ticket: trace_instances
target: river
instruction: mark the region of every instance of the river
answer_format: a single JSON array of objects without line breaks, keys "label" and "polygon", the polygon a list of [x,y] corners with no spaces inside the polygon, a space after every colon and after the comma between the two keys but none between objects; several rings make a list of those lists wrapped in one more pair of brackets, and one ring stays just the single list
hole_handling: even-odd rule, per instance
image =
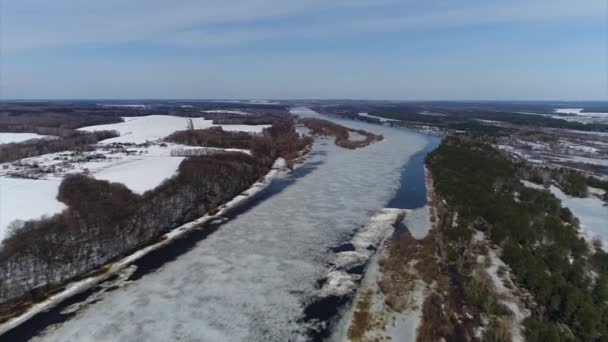
[{"label": "river", "polygon": [[[433,145],[426,136],[408,130],[339,119],[330,119],[341,124],[383,135],[385,140],[357,150],[347,150],[336,146],[326,138],[317,140],[305,165],[294,173],[284,175],[246,206],[230,214],[227,222],[213,225],[178,242],[173,247],[160,250],[137,264],[137,270],[126,276],[127,282],[117,282],[105,291],[85,294],[45,315],[41,315],[12,332],[13,340],[29,338],[38,330],[49,327],[33,339],[43,341],[282,341],[306,339],[306,325],[302,320],[304,310],[317,290],[317,281],[327,274],[328,263],[334,252],[332,248],[341,244],[367,223],[371,215],[389,204],[404,208],[413,207],[425,199],[424,177],[416,178],[422,171],[424,156]],[[319,116],[304,108],[297,108],[292,111],[301,116]],[[407,188],[418,189],[407,194]]]}]

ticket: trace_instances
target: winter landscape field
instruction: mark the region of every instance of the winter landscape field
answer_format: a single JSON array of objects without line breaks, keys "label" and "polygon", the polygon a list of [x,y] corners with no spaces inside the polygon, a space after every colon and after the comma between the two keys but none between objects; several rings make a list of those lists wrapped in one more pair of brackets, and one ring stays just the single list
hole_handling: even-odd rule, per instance
[{"label": "winter landscape field", "polygon": [[[415,341],[435,330],[429,307],[439,294],[459,297],[440,271],[443,258],[432,246],[441,243],[437,230],[460,227],[460,215],[445,208],[450,203],[436,196],[449,196],[441,186],[435,190],[432,178],[444,176],[425,165],[442,140],[430,134],[467,137],[467,132],[409,123],[405,120],[368,114],[355,106],[351,115],[339,107],[312,108],[295,105],[266,117],[261,109],[214,105],[217,109],[196,105],[175,105],[180,115],[159,115],[152,105],[100,106],[93,108],[127,111],[109,123],[79,127],[75,137],[97,134],[108,137],[82,148],[53,151],[5,162],[0,165],[0,237],[9,249],[18,242],[11,236],[54,220],[68,220],[75,206],[66,200],[62,184],[75,175],[84,175],[97,182],[107,181],[112,191],[127,191],[137,203],[159,195],[160,189],[183,177],[185,165],[198,158],[215,158],[227,154],[259,159],[269,149],[263,145],[272,139],[282,155],[262,180],[221,206],[189,213],[190,221],[162,221],[161,237],[118,254],[105,264],[106,273],[75,278],[54,296],[38,299],[32,306],[0,324],[0,333],[11,339],[45,341],[191,340],[262,341],[307,340],[356,341],[367,338]],[[516,175],[525,188],[551,196],[570,212],[578,230],[577,234],[586,244],[606,247],[608,214],[605,182],[606,136],[600,132],[548,128],[537,131],[524,128],[494,138],[493,148],[514,163],[523,163]],[[506,333],[515,340],[524,340],[531,315],[530,290],[520,284],[501,245],[493,245],[491,234],[476,221],[464,255],[476,261],[470,281],[488,281],[489,293],[508,314],[490,313],[496,322],[508,322]],[[463,333],[475,337],[493,334],[496,328],[476,307],[454,307],[452,302],[448,309],[466,318]],[[276,136],[276,119],[289,117],[294,121],[293,132],[299,136],[312,135],[311,144],[298,151]],[[71,135],[12,141],[5,144],[6,158],[47,142],[71,143]],[[450,110],[432,109],[421,116],[449,120]],[[27,272],[10,263],[5,269],[22,277]],[[482,124],[514,129],[500,121],[486,119]],[[526,201],[526,190],[517,190],[513,195],[517,201]],[[41,284],[45,281],[19,279],[23,284]],[[171,203],[172,190],[160,194]],[[556,110],[559,115],[570,115],[572,111]],[[9,286],[5,291],[22,291]],[[584,188],[579,182],[591,182]]]},{"label": "winter landscape field", "polygon": [[356,0],[143,1],[8,0],[0,4],[0,342],[130,342],[134,341],[267,342],[591,342],[608,341],[608,80],[606,0],[398,1]]}]

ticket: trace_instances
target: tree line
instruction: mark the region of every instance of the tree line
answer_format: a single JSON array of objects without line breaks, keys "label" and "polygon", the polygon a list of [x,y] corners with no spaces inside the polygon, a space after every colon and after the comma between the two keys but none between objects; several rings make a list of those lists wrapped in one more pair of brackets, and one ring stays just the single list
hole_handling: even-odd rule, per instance
[{"label": "tree line", "polygon": [[0,144],[0,163],[12,162],[17,160],[41,155],[50,153],[54,153],[69,150],[85,150],[90,148],[90,145],[95,144],[100,141],[118,136],[118,133],[114,131],[100,131],[92,132],[72,131],[69,133],[57,138],[47,139],[37,139],[18,143]]},{"label": "tree line", "polygon": [[452,213],[458,213],[458,222],[453,228],[450,224],[444,233],[446,254],[453,263],[457,263],[472,233],[470,227],[478,227],[480,222],[484,222],[483,226],[493,243],[501,247],[502,253],[501,257],[512,269],[520,285],[529,290],[533,294],[536,304],[532,309],[532,316],[525,320],[525,334],[528,341],[594,341],[608,338],[608,256],[599,246],[589,246],[578,232],[578,222],[567,208],[563,208],[560,201],[548,192],[525,187],[518,180],[525,164],[514,163],[481,139],[468,136],[446,138],[438,148],[428,156],[427,164],[433,177],[436,191],[446,202]]},{"label": "tree line", "polygon": [[[368,131],[351,129],[335,123],[326,120],[314,118],[305,118],[300,120],[311,132],[311,133],[316,135],[333,136],[335,137],[335,144],[344,148],[351,149],[361,148],[369,145],[374,142],[382,140],[384,136],[372,134]],[[362,140],[351,140],[350,133],[356,133],[361,135],[365,138]]]}]

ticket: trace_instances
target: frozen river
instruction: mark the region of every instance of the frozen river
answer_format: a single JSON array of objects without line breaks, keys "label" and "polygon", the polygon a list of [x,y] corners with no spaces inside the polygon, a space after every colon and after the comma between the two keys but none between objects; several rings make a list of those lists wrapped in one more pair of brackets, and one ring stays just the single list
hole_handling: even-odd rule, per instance
[{"label": "frozen river", "polygon": [[[213,233],[197,242],[191,249],[136,280],[99,296],[94,303],[84,306],[71,318],[44,331],[36,339],[45,341],[296,341],[304,330],[300,319],[307,301],[315,292],[317,280],[326,275],[328,262],[332,255],[331,248],[349,239],[352,234],[367,223],[372,214],[387,205],[399,187],[402,168],[409,158],[425,147],[428,141],[424,136],[409,131],[352,121],[333,120],[341,124],[384,135],[385,140],[357,150],[342,149],[326,139],[317,141],[304,169],[313,170],[297,176],[285,176],[284,182],[290,181],[289,185],[223,224]],[[304,116],[317,116],[314,112],[299,107],[292,112]]]}]

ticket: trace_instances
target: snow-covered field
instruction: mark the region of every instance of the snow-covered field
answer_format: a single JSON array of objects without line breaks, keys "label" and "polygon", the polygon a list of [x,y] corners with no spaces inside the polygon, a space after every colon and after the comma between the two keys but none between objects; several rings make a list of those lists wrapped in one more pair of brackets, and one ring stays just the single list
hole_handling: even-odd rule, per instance
[{"label": "snow-covered field", "polygon": [[[117,131],[121,136],[102,141],[101,144],[122,143],[132,143],[139,144],[147,142],[157,141],[166,137],[176,131],[187,129],[191,119],[195,129],[202,129],[219,125],[213,125],[212,120],[207,120],[203,118],[191,118],[163,115],[148,115],[150,116],[132,117],[124,117],[124,122],[111,124],[91,126],[80,128],[80,130],[89,131],[99,131],[104,130]],[[260,132],[268,125],[220,125],[224,130],[231,131],[242,131],[256,133]]]},{"label": "snow-covered field", "polygon": [[[188,126],[187,118],[163,115],[149,115],[151,116],[133,117],[124,117],[124,122],[118,123],[92,126],[81,128],[79,130],[90,131],[99,131],[104,130],[117,131],[120,135],[119,137],[108,139],[101,142],[102,144],[117,143],[133,143],[140,144],[149,141],[155,141],[166,137],[177,130],[185,130]],[[211,121],[209,121],[208,127],[211,127]]]},{"label": "snow-covered field", "polygon": [[206,113],[222,113],[229,114],[246,115],[251,115],[250,113],[238,110],[206,110],[201,112]]},{"label": "snow-covered field", "polygon": [[[603,200],[593,196],[585,198],[579,198],[568,196],[555,186],[551,186],[550,190],[555,196],[561,200],[564,206],[569,208],[572,212],[580,221],[580,225],[583,233],[586,238],[591,239],[598,237],[602,240],[605,249],[608,249],[608,207],[604,206]],[[603,191],[598,189],[591,189],[591,192],[599,193]]]},{"label": "snow-covered field", "polygon": [[[604,192],[603,190],[589,187],[590,196],[586,198],[580,198],[569,196],[556,186],[551,185],[548,190],[556,197],[562,201],[562,206],[569,208],[572,212],[579,220],[583,236],[590,242],[597,237],[603,242],[603,247],[608,249],[608,227],[606,223],[608,222],[608,208],[598,196],[602,196]],[[539,190],[547,190],[543,186],[524,180],[520,180],[525,186]]]},{"label": "snow-covered field", "polygon": [[583,112],[584,108],[562,108],[558,109],[555,109],[555,113],[560,114],[567,114],[583,116],[596,117],[608,116],[608,113],[596,112]]},{"label": "snow-covered field", "polygon": [[[124,117],[125,122],[113,124],[86,127],[81,129],[87,131],[114,130],[120,133],[119,137],[103,141],[92,151],[78,152],[70,151],[47,154],[0,165],[0,191],[2,195],[2,204],[0,214],[0,241],[9,224],[16,219],[22,220],[37,219],[43,214],[48,215],[59,213],[64,207],[56,198],[61,180],[69,173],[86,173],[96,178],[124,184],[133,191],[140,194],[157,186],[164,180],[174,175],[179,165],[184,158],[182,151],[202,148],[192,147],[167,143],[161,144],[157,141],[166,137],[175,131],[187,129],[191,119],[194,128],[207,128],[213,126],[212,121],[201,118],[189,118],[161,115],[152,115],[139,117]],[[26,134],[0,133],[0,140],[14,143],[17,135],[23,140],[45,137],[34,134]],[[235,131],[260,132],[265,126],[231,125],[223,125],[223,129]],[[112,143],[145,144],[137,146],[119,146]],[[209,147],[209,151],[216,150]],[[226,149],[236,151],[242,150]]]},{"label": "snow-covered field", "polygon": [[[0,164],[0,191],[4,203],[0,212],[0,231],[4,231],[10,222],[16,219],[25,220],[38,218],[42,214],[52,215],[61,211],[64,207],[56,198],[61,181],[66,175],[76,173],[84,173],[89,174],[96,178],[124,184],[134,192],[140,194],[157,186],[164,180],[175,174],[179,165],[184,158],[182,152],[188,150],[203,150],[212,152],[223,149],[203,148],[167,143],[125,147],[121,146],[100,145],[93,151],[75,153],[71,151],[54,153],[23,159],[15,163]],[[13,204],[35,201],[36,205],[26,209],[25,213],[32,213],[23,216],[24,211],[4,209],[4,205],[11,200]],[[225,150],[249,153],[249,151],[234,149]],[[43,191],[35,190],[39,185]],[[16,202],[15,198],[21,198],[21,202]],[[22,177],[33,178],[37,179],[27,179]],[[20,186],[9,186],[15,184]]]},{"label": "snow-covered field", "polygon": [[9,224],[15,220],[22,220],[37,219],[44,215],[52,215],[64,209],[66,205],[56,200],[57,190],[60,182],[56,180],[38,180],[0,177],[0,242],[6,235]]},{"label": "snow-covered field", "polygon": [[116,182],[123,183],[130,189],[135,192],[140,194],[148,190],[152,190],[164,180],[170,177],[176,173],[179,165],[184,158],[182,157],[149,157],[133,161],[116,165],[110,168],[104,169],[94,174],[94,178]]},{"label": "snow-covered field", "polygon": [[23,142],[29,140],[35,139],[52,138],[52,136],[42,135],[34,133],[14,133],[0,132],[0,144],[15,143]]},{"label": "snow-covered field", "polygon": [[608,122],[608,113],[596,112],[583,112],[583,108],[561,108],[553,110],[556,115],[550,116],[553,118],[560,119],[573,122],[588,123],[597,123]]},{"label": "snow-covered field", "polygon": [[[157,341],[180,340],[224,341],[294,341],[304,328],[298,322],[306,300],[317,294],[316,281],[328,274],[330,261],[336,257],[329,248],[346,240],[361,227],[367,224],[371,215],[384,207],[398,186],[402,167],[409,157],[426,145],[426,140],[420,135],[403,130],[358,122],[334,120],[341,124],[384,135],[385,140],[357,150],[342,149],[325,139],[315,143],[308,162],[314,170],[283,190],[225,224],[187,253],[133,283],[103,295],[100,300],[77,313],[75,317],[48,332],[40,339],[50,341],[117,341],[136,340]],[[318,116],[312,112],[301,108],[293,111],[303,116]]]}]

